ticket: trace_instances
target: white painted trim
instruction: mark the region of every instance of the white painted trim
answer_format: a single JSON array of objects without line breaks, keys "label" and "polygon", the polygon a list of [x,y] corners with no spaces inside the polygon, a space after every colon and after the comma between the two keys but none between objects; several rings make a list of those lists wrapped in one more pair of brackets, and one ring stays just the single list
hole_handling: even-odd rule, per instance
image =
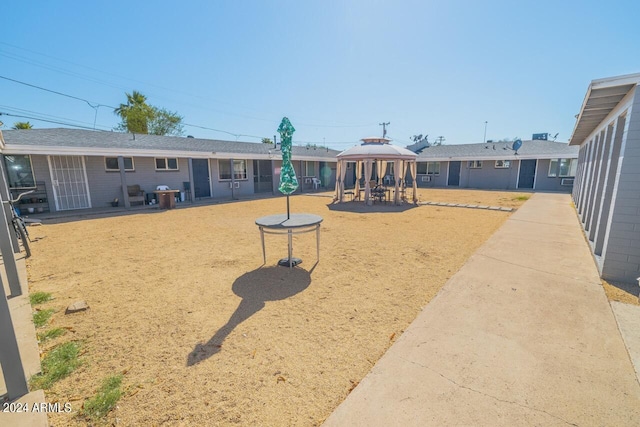
[{"label": "white painted trim", "polygon": [[[621,115],[626,109],[630,109],[633,103],[633,99],[636,92],[638,88],[637,87],[630,90],[627,94],[618,104],[594,129],[583,141],[576,142],[575,144],[571,141],[569,145],[580,145],[592,139],[601,131],[603,126],[605,126],[617,117]],[[580,115],[582,114],[584,107],[584,105],[581,109]],[[575,133],[575,128],[572,134]],[[581,116],[577,119],[579,120]]]},{"label": "white painted trim", "polygon": [[85,156],[81,156],[84,178],[86,193],[87,194],[88,206],[89,209],[92,208],[91,194],[90,191],[86,167]]},{"label": "white painted trim", "polygon": [[[124,149],[85,147],[60,147],[29,145],[19,145],[11,144],[3,149],[3,154],[63,155],[82,156],[97,156],[156,157],[203,158],[228,159],[236,158],[240,157],[253,160],[276,160],[281,159],[281,154],[257,154],[205,152],[177,150]],[[336,157],[332,156],[321,157],[311,156],[295,155],[295,160],[337,162]]]},{"label": "white painted trim", "polygon": [[448,188],[449,184],[449,173],[451,161],[450,159],[447,163],[447,174],[446,185]]}]

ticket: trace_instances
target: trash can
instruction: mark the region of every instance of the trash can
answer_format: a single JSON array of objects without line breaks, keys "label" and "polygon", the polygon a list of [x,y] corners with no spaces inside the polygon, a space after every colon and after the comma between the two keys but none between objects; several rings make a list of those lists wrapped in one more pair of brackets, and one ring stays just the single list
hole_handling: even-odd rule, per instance
[{"label": "trash can", "polygon": [[159,207],[162,209],[170,209],[175,208],[175,201],[174,194],[170,192],[161,192],[163,193],[159,193]]}]

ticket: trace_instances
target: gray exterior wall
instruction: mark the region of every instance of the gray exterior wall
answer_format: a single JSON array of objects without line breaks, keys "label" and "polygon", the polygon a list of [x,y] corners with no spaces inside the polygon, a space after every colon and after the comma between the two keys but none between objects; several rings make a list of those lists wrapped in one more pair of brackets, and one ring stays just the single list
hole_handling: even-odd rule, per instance
[{"label": "gray exterior wall", "polygon": [[[224,162],[230,162],[230,159],[210,159],[209,163],[210,169],[210,180],[212,187],[212,198],[232,198],[232,190],[230,187],[231,180],[221,180],[219,174],[219,163]],[[247,171],[247,179],[243,180],[234,180],[236,186],[233,190],[233,195],[234,197],[254,194],[253,171],[253,162],[248,159],[237,158],[236,160],[245,160]]]},{"label": "gray exterior wall", "polygon": [[469,168],[468,161],[463,161],[461,165],[461,172],[460,187],[468,188],[489,189],[514,189],[516,184],[517,170],[517,162],[511,162],[510,168],[495,168],[495,160],[484,160],[482,164],[482,168]]},{"label": "gray exterior wall", "polygon": [[549,177],[549,170],[551,159],[537,159],[537,167],[535,185],[535,190],[543,191],[572,192],[573,185],[562,185],[562,179],[569,178],[575,178],[573,177]]},{"label": "gray exterior wall", "polygon": [[[155,159],[148,157],[133,157],[135,171],[126,171],[125,176],[128,185],[140,185],[141,189],[148,193],[152,192],[159,185],[166,185],[174,189],[182,189],[183,182],[189,180],[188,163],[187,158],[178,158],[178,171],[155,171]],[[106,171],[104,156],[84,156],[86,172],[92,209],[110,206],[112,201],[117,197],[123,203],[122,185],[119,171]],[[47,156],[41,155],[32,155],[31,160],[36,181],[45,183],[49,205],[49,209],[52,213],[56,211],[53,189]]]},{"label": "gray exterior wall", "polygon": [[627,118],[626,126],[622,136],[622,151],[619,157],[619,173],[616,185],[608,239],[603,248],[605,256],[602,261],[602,276],[606,279],[634,282],[640,275],[640,95],[636,89],[632,109]]},{"label": "gray exterior wall", "polygon": [[[429,175],[425,174],[417,174],[416,180],[418,188],[443,187],[447,185],[448,161],[440,161],[440,174],[433,174]],[[423,181],[423,177],[427,176],[431,177],[430,181],[426,182]],[[427,162],[419,162],[418,160],[418,164]],[[407,174],[410,179],[409,171]]]},{"label": "gray exterior wall", "polygon": [[640,94],[635,88],[629,93],[603,122],[599,124],[589,138],[581,143],[578,170],[573,197],[576,208],[602,277],[607,280],[634,283],[640,275]]},{"label": "gray exterior wall", "polygon": [[[178,158],[178,171],[159,171],[155,169],[155,158],[149,157],[133,157],[135,171],[124,172],[128,185],[140,185],[141,189],[148,193],[152,193],[159,185],[166,185],[173,189],[183,190],[183,183],[189,180],[188,158]],[[123,203],[122,188],[119,171],[106,171],[104,156],[84,156],[90,197],[92,208],[108,207],[115,198],[120,199],[121,207]],[[54,196],[47,156],[41,155],[31,155],[32,165],[36,182],[44,182],[51,212],[56,212]],[[232,198],[232,191],[230,186],[231,180],[221,180],[219,176],[219,162],[230,162],[230,159],[209,159],[210,188],[212,198]],[[237,185],[233,192],[233,197],[244,196],[254,194],[253,167],[252,160],[245,159],[247,167],[247,180],[234,180]],[[313,184],[305,183],[301,173],[301,162],[294,160],[294,166],[300,185],[296,193],[313,191]],[[331,190],[335,185],[335,163],[328,163],[331,172],[327,189]],[[274,173],[273,184],[275,193],[279,184],[280,175]],[[319,165],[320,161],[315,161],[316,177],[320,178]],[[273,168],[281,168],[281,160],[273,160]]]},{"label": "gray exterior wall", "polygon": [[[503,190],[516,190],[518,181],[519,160],[512,160],[509,168],[495,168],[495,160],[483,160],[482,168],[476,169],[472,169],[468,167],[468,160],[461,160],[460,183],[459,188],[469,188]],[[561,185],[562,178],[548,176],[548,172],[550,163],[550,159],[537,159],[537,173],[536,177],[535,190],[548,191],[571,192],[573,185]],[[447,186],[447,182],[449,161],[442,161],[440,167],[440,175],[431,175],[431,182],[422,182],[421,177],[426,175],[418,174],[417,179],[418,187],[422,188],[441,187]]]}]

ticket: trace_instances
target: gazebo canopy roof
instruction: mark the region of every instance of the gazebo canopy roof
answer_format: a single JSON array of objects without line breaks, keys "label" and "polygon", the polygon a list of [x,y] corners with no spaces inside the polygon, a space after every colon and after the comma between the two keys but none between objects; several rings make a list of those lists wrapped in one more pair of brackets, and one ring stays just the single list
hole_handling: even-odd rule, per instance
[{"label": "gazebo canopy roof", "polygon": [[417,156],[414,152],[404,148],[389,144],[390,139],[379,137],[362,138],[363,143],[358,146],[352,147],[344,151],[337,155],[338,160],[350,160],[354,161],[361,160],[415,160]]}]

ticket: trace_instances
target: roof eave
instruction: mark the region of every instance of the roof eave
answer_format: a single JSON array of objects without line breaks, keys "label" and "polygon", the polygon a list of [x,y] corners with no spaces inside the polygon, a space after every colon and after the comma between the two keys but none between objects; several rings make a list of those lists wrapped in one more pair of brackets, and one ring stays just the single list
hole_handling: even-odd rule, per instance
[{"label": "roof eave", "polygon": [[[580,145],[617,106],[640,82],[640,73],[593,80],[590,84],[575,123],[571,138],[569,140],[569,145]],[[601,113],[602,119],[595,126],[585,123],[589,121],[593,122],[592,118],[586,119],[585,112],[590,101],[595,100],[595,96],[592,98],[594,91],[625,86],[630,86],[623,94],[617,94],[622,98],[614,105],[606,106],[599,109],[605,113]],[[586,131],[581,129],[586,127]]]},{"label": "roof eave", "polygon": [[[118,156],[141,157],[167,157],[190,158],[235,159],[276,160],[282,159],[280,153],[245,153],[194,151],[184,150],[158,150],[118,148],[80,147],[35,145],[7,144],[2,151],[2,154],[63,155],[92,156]],[[332,156],[313,156],[295,155],[293,160],[334,162],[337,160]]]}]

